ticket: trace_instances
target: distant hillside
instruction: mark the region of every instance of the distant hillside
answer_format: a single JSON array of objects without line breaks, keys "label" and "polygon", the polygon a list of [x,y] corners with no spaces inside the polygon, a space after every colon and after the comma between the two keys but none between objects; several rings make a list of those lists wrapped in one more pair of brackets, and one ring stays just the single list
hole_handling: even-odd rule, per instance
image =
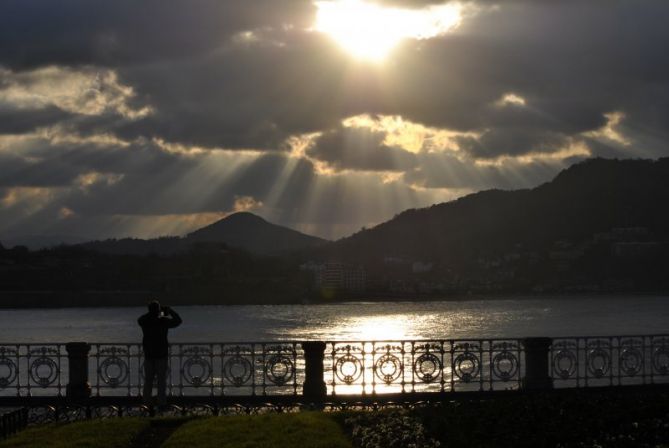
[{"label": "distant hillside", "polygon": [[189,242],[221,242],[233,247],[239,247],[258,254],[275,254],[283,252],[301,250],[316,247],[324,244],[326,240],[304,234],[294,230],[268,222],[262,218],[251,213],[243,212],[230,215],[223,219],[190,234],[185,239]]},{"label": "distant hillside", "polygon": [[358,261],[377,261],[383,257],[400,257],[431,260],[455,264],[482,254],[499,253],[518,245],[534,249],[544,249],[560,239],[579,241],[590,237],[597,232],[605,232],[618,227],[646,227],[652,233],[666,239],[669,232],[669,157],[655,161],[591,159],[574,165],[563,171],[552,181],[532,189],[509,191],[492,190],[475,193],[451,202],[435,205],[428,208],[407,210],[389,221],[341,240],[326,248],[328,256]]},{"label": "distant hillside", "polygon": [[188,244],[186,244],[182,238],[176,237],[162,237],[149,240],[134,238],[110,239],[99,241],[93,241],[81,244],[79,246],[92,251],[108,254],[123,255],[142,255],[153,254],[166,255],[184,252],[188,249]]},{"label": "distant hillside", "polygon": [[115,239],[96,241],[80,244],[84,248],[99,252],[113,254],[145,255],[150,253],[161,254],[171,254],[188,251],[195,245],[206,245],[210,243],[217,248],[226,247],[241,249],[259,255],[272,255],[309,249],[317,247],[328,241],[304,234],[291,229],[270,223],[260,217],[250,213],[243,212],[230,215],[212,224],[195,231],[184,237],[164,237],[146,240],[133,238]]},{"label": "distant hillside", "polygon": [[88,238],[72,235],[44,234],[46,235],[15,235],[5,236],[3,239],[5,247],[10,248],[16,246],[26,246],[31,250],[35,250],[63,245],[73,245],[82,243],[91,239]]}]

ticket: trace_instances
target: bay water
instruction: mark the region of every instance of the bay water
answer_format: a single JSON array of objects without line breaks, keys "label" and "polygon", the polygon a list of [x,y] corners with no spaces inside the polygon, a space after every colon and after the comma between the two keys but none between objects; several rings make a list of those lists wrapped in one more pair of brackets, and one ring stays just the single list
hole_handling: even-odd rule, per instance
[{"label": "bay water", "polygon": [[[360,302],[307,305],[230,306],[180,306],[175,308],[183,318],[184,324],[170,332],[170,342],[236,342],[292,340],[380,340],[490,338],[627,335],[669,333],[669,296],[597,296],[593,297],[515,297],[478,300],[416,302]],[[141,342],[141,332],[136,320],[146,309],[139,307],[109,308],[0,309],[0,343],[47,343],[77,341],[96,343]]]}]

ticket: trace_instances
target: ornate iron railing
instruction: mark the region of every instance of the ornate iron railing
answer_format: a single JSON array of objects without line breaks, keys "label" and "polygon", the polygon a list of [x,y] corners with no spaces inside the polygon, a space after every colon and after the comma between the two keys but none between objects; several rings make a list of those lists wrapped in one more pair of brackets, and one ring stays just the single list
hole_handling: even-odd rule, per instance
[{"label": "ornate iron railing", "polygon": [[68,364],[68,359],[64,344],[0,344],[0,396],[5,395],[8,390],[19,396],[51,395],[62,396],[65,392]]},{"label": "ornate iron railing", "polygon": [[551,367],[551,376],[556,387],[576,387],[648,384],[668,381],[669,371],[669,337],[662,335],[645,336],[582,337],[560,338],[553,339],[550,352]]},{"label": "ornate iron railing", "polygon": [[[301,391],[303,376],[297,374],[304,371],[304,355],[299,342],[273,342],[269,343],[233,343],[171,344],[168,359],[168,394],[172,396],[192,395],[197,396],[255,395],[290,394],[298,395]],[[90,358],[94,359],[89,365],[89,376],[95,396],[110,395],[140,396],[144,382],[143,367],[143,356],[141,344],[92,344]]]},{"label": "ornate iron railing", "polygon": [[326,383],[331,394],[348,394],[438,392],[511,389],[520,387],[524,363],[524,354],[521,341],[511,339],[497,340],[445,340],[350,342],[328,342],[326,352]]},{"label": "ornate iron railing", "polygon": [[[440,393],[508,390],[528,388],[613,386],[669,383],[669,335],[641,335],[632,336],[507,339],[454,339],[398,341],[329,341],[324,343],[291,341],[236,343],[213,343],[171,344],[168,360],[168,394],[173,397],[307,397],[311,399],[326,400],[342,397],[367,397],[388,394],[407,396]],[[68,344],[0,344],[0,399],[14,397],[89,397],[99,397],[140,397],[143,385],[143,355],[140,343],[72,343]]]}]

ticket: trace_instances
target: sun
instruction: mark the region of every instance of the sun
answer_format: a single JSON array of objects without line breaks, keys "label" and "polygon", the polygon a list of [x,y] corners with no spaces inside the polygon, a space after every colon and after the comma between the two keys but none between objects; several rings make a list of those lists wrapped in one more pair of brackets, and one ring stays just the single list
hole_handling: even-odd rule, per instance
[{"label": "sun", "polygon": [[360,0],[316,1],[317,13],[314,29],[329,35],[343,48],[356,58],[375,62],[383,61],[396,45],[404,39],[425,39],[444,34],[456,27],[460,21],[460,6],[453,4],[417,9],[388,8]]}]

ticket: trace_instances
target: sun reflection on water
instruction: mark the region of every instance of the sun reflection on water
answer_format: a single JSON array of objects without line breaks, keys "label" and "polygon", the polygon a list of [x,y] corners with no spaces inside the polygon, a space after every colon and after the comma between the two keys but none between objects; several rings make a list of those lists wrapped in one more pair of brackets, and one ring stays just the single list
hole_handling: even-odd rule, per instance
[{"label": "sun reflection on water", "polygon": [[411,315],[394,314],[396,315],[378,315],[372,316],[354,317],[346,319],[342,323],[339,328],[333,329],[336,334],[346,333],[358,335],[358,339],[367,341],[378,340],[399,340],[408,339],[412,337],[414,333],[412,330],[415,325]]}]

